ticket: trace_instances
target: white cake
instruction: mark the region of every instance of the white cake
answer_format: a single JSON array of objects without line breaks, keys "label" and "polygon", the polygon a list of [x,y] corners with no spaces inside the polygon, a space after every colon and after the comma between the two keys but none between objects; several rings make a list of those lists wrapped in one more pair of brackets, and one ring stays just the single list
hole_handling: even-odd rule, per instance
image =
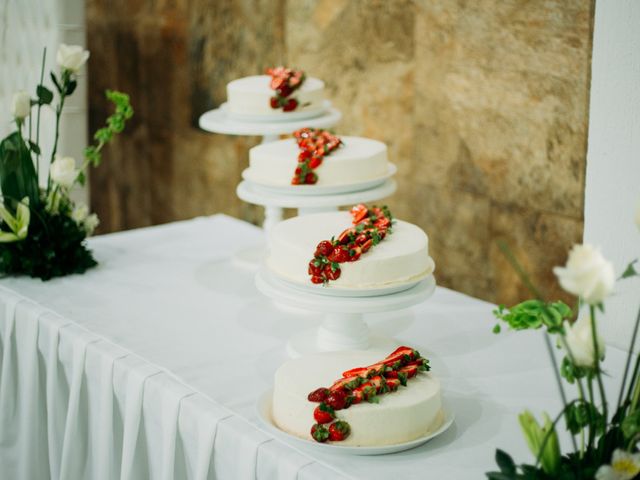
[{"label": "white cake", "polygon": [[[438,428],[443,421],[439,381],[429,373],[419,373],[416,377],[409,379],[407,387],[400,386],[397,391],[380,395],[378,404],[364,402],[336,412],[336,417],[349,423],[351,431],[350,435],[338,444],[346,446],[377,446],[404,443],[421,437]],[[296,436],[311,440],[310,429],[314,423],[313,412],[318,404],[311,402],[307,399],[308,394],[319,387],[331,385],[345,370],[359,366],[372,364],[380,359],[380,353],[362,352],[335,352],[312,355],[286,362],[277,371],[275,375],[272,416],[275,424],[281,429]]]},{"label": "white cake", "polygon": [[321,111],[323,107],[324,93],[324,82],[316,78],[307,77],[300,87],[292,93],[291,97],[296,98],[299,104],[297,108],[291,112],[284,112],[281,108],[275,109],[270,107],[270,98],[276,94],[270,87],[271,78],[268,74],[241,78],[227,84],[227,107],[230,114],[256,116],[270,116],[287,115],[288,113]]},{"label": "white cake", "polygon": [[[399,220],[393,224],[393,233],[388,235],[378,244],[362,255],[356,262],[340,263],[341,273],[339,278],[328,283],[324,288],[347,288],[368,289],[390,286],[421,278],[433,272],[435,265],[429,255],[428,238],[424,231],[415,225]],[[269,232],[269,251],[266,261],[267,267],[277,275],[289,281],[311,286],[308,270],[308,265],[314,254],[317,244],[321,241],[330,239],[352,225],[352,218],[349,212],[330,212],[295,217],[279,223]]]},{"label": "white cake", "polygon": [[[388,170],[387,148],[385,144],[376,140],[359,137],[348,137],[341,137],[343,145],[325,156],[321,165],[315,169],[319,179],[315,185],[324,186],[338,186],[358,183],[381,178],[387,174]],[[249,153],[250,166],[246,174],[248,179],[255,183],[272,186],[284,186],[291,185],[291,180],[298,162],[298,155],[300,151],[295,139],[287,139],[256,146],[251,149]]]}]

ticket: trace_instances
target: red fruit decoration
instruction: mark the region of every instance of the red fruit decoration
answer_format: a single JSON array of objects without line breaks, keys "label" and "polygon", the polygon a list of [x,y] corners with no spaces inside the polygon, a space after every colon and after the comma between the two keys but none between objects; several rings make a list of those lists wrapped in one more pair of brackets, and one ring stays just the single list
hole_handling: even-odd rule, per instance
[{"label": "red fruit decoration", "polygon": [[275,92],[275,96],[270,98],[270,105],[272,109],[282,108],[283,111],[287,112],[295,110],[298,106],[298,102],[296,98],[291,97],[292,93],[301,86],[305,79],[305,75],[303,71],[298,71],[283,67],[267,68],[266,73],[271,76],[270,86]]},{"label": "red fruit decoration", "polygon": [[324,424],[332,422],[335,417],[334,409],[323,402],[319,406],[315,408],[314,413],[314,418],[318,424]]},{"label": "red fruit decoration", "polygon": [[[291,183],[295,185],[302,184],[313,184],[317,183],[318,177],[314,170],[320,167],[326,157],[342,145],[342,141],[336,136],[326,130],[318,129],[305,128],[295,131],[293,134],[300,150],[298,157],[300,171],[296,170]],[[296,107],[298,102],[294,99],[286,99],[282,110],[289,111],[291,106]]]},{"label": "red fruit decoration", "polygon": [[358,367],[343,372],[343,378],[338,379],[328,388],[320,388],[315,390],[308,395],[308,400],[312,402],[322,402],[314,409],[314,418],[317,423],[311,427],[311,437],[318,442],[333,441],[341,441],[348,437],[351,430],[348,423],[336,418],[336,411],[346,409],[363,402],[378,403],[379,396],[397,391],[402,386],[406,387],[408,379],[415,377],[420,371],[430,371],[429,361],[421,356],[418,351],[410,347],[401,346],[381,361],[366,367]]},{"label": "red fruit decoration", "polygon": [[330,441],[341,441],[348,437],[350,433],[350,427],[348,423],[344,421],[338,420],[329,426],[329,431],[328,429],[329,437],[328,437]]},{"label": "red fruit decoration", "polygon": [[[315,251],[314,256],[309,265],[309,274],[313,284],[326,284],[339,278],[341,274],[341,264],[348,262],[354,262],[385,238],[391,231],[393,220],[391,213],[386,206],[369,208],[362,203],[353,207],[350,212],[353,218],[352,225],[344,230],[334,239],[320,242]],[[297,168],[294,180],[299,180],[300,176],[304,175],[304,183],[313,183],[306,180],[317,180],[317,176],[308,179],[309,175],[316,175],[312,172],[308,172],[308,160],[305,159],[301,166]],[[299,142],[307,141],[312,134],[310,129],[303,129],[295,133]],[[318,271],[319,265],[323,265],[322,271]]]}]

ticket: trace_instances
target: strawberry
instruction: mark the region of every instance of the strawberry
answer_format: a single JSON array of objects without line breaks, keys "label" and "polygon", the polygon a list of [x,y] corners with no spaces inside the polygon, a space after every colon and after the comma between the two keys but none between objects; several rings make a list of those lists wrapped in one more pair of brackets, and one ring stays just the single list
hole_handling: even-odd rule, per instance
[{"label": "strawberry", "polygon": [[282,84],[276,91],[281,97],[285,97],[289,96],[292,92],[293,90],[289,85],[285,84]]},{"label": "strawberry", "polygon": [[313,169],[314,169],[318,167],[322,164],[323,158],[322,160],[322,156],[313,156],[310,161],[309,163],[309,167]]},{"label": "strawberry", "polygon": [[321,256],[328,256],[333,252],[334,248],[331,242],[327,240],[324,240],[319,243],[316,248],[315,255],[316,257]]},{"label": "strawberry", "polygon": [[299,162],[303,162],[308,159],[312,156],[310,152],[306,150],[302,150],[298,155],[298,160]]},{"label": "strawberry", "polygon": [[363,400],[370,401],[374,401],[374,396],[375,398],[377,392],[377,388],[370,382],[365,382],[354,390],[352,393],[353,396],[359,400],[352,403],[358,403]]},{"label": "strawberry", "polygon": [[397,378],[387,378],[386,383],[388,390],[392,392],[397,390],[401,384],[401,381]]},{"label": "strawberry", "polygon": [[314,424],[311,429],[310,433],[311,433],[312,438],[318,442],[323,443],[329,439],[329,433],[328,429],[324,426],[319,424]]},{"label": "strawberry", "polygon": [[302,171],[302,167],[298,166],[299,167],[296,167],[294,171],[295,175],[300,175]]},{"label": "strawberry", "polygon": [[418,366],[414,365],[409,365],[411,366],[406,366],[399,369],[398,372],[399,374],[402,373],[406,374],[408,378],[411,378],[415,376],[418,372]]},{"label": "strawberry", "polygon": [[370,379],[370,383],[376,388],[377,393],[382,393],[386,391],[387,390],[386,385],[385,379],[378,375],[376,376],[375,376]]},{"label": "strawberry", "polygon": [[398,372],[394,370],[390,370],[386,372],[385,373],[385,377],[387,380],[392,379],[397,379],[398,377]]},{"label": "strawberry", "polygon": [[382,217],[375,221],[374,222],[374,226],[378,227],[379,228],[387,228],[391,225],[391,221],[387,218],[386,217]]},{"label": "strawberry", "polygon": [[329,441],[341,441],[348,437],[350,433],[350,427],[348,423],[344,421],[339,420],[329,425]]},{"label": "strawberry", "polygon": [[356,261],[360,258],[362,251],[361,247],[356,245],[349,245],[349,257],[348,261],[351,262]]},{"label": "strawberry", "polygon": [[347,390],[353,390],[357,388],[360,384],[362,380],[359,376],[353,376],[351,377],[343,378],[338,380],[330,387],[330,391],[342,390],[346,389]]},{"label": "strawberry", "polygon": [[323,272],[325,277],[329,280],[336,280],[340,277],[341,273],[341,269],[339,267],[337,268],[333,268],[335,267],[331,264],[326,264]]},{"label": "strawberry", "polygon": [[369,368],[367,367],[359,367],[343,372],[342,374],[343,378],[346,378],[354,376],[359,376],[365,378],[367,377],[367,373],[369,372]]},{"label": "strawberry", "polygon": [[335,410],[340,410],[345,408],[347,395],[345,394],[344,390],[336,390],[329,395],[326,399],[325,402],[327,405]]},{"label": "strawberry", "polygon": [[360,246],[364,244],[364,243],[368,241],[368,236],[365,232],[358,234],[355,239],[355,243]]},{"label": "strawberry", "polygon": [[308,400],[312,402],[322,402],[328,397],[330,392],[327,388],[322,387],[315,390],[308,395]]},{"label": "strawberry", "polygon": [[295,110],[297,108],[298,104],[297,100],[294,98],[289,98],[283,106],[283,111],[287,112]]},{"label": "strawberry", "polygon": [[351,235],[352,236],[356,234],[355,229],[351,228],[348,228],[342,232],[338,237],[337,241],[341,244],[346,244],[350,242]]},{"label": "strawberry", "polygon": [[362,220],[368,215],[368,211],[367,207],[363,204],[358,204],[352,208],[350,212],[353,218],[353,223],[356,224],[360,222]]},{"label": "strawberry", "polygon": [[373,240],[371,239],[369,239],[361,245],[361,247],[362,253],[366,253],[371,247],[373,244]]},{"label": "strawberry", "polygon": [[319,263],[316,259],[309,261],[308,270],[308,274],[314,276],[321,276],[323,271],[323,268],[321,262],[320,265],[316,265],[317,261]]},{"label": "strawberry", "polygon": [[341,263],[348,261],[349,257],[349,252],[345,248],[341,246],[336,246],[328,258],[330,262],[334,262]]},{"label": "strawberry", "polygon": [[294,185],[298,185],[300,182],[300,180],[298,176],[294,176],[291,181],[291,184]]},{"label": "strawberry", "polygon": [[304,183],[307,184],[314,184],[317,182],[318,178],[318,177],[315,173],[311,172],[310,172],[306,174]]},{"label": "strawberry", "polygon": [[315,284],[323,284],[325,281],[324,277],[320,276],[315,276],[315,275],[311,277],[311,282]]},{"label": "strawberry", "polygon": [[334,409],[327,405],[323,402],[318,406],[314,409],[313,415],[317,423],[321,424],[330,423],[335,417]]},{"label": "strawberry", "polygon": [[270,100],[270,105],[272,109],[276,109],[279,108],[279,99],[276,97],[271,97]]}]

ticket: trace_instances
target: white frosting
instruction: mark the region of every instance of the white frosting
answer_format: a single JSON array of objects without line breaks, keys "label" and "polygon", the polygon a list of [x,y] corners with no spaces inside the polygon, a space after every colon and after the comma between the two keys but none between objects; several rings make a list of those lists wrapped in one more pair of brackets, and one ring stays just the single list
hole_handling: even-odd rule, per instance
[{"label": "white frosting", "polygon": [[[314,185],[325,186],[332,186],[352,184],[378,179],[385,176],[388,170],[387,149],[385,144],[376,140],[359,137],[340,137],[344,144],[323,158],[323,162],[315,171],[318,176],[318,182]],[[300,151],[294,138],[254,146],[249,153],[250,166],[247,172],[252,182],[273,186],[282,186],[291,185],[291,180],[298,162],[298,155]]]},{"label": "white frosting", "polygon": [[[228,108],[231,113],[247,115],[265,116],[284,115],[290,112],[284,112],[280,109],[273,109],[270,105],[270,98],[275,95],[275,91],[270,88],[271,77],[267,75],[243,77],[227,84],[227,100]],[[301,86],[292,93],[290,97],[298,99],[299,106],[291,112],[301,112],[322,110],[324,97],[324,82],[316,78],[307,77]]]},{"label": "white frosting", "polygon": [[[424,231],[412,224],[397,220],[393,226],[393,233],[388,235],[377,245],[372,247],[355,262],[340,263],[341,273],[340,277],[321,288],[377,288],[405,282],[433,272],[434,264],[428,253],[428,238]],[[318,242],[336,237],[344,230],[352,225],[352,216],[347,212],[331,212],[300,216],[281,222],[271,229],[269,239],[269,253],[265,263],[273,272],[287,280],[306,285],[312,285],[308,273],[308,265],[313,256]]]},{"label": "white frosting", "polygon": [[[337,419],[348,421],[351,428],[351,434],[337,445],[354,446],[380,446],[407,442],[423,436],[438,428],[442,421],[440,387],[439,381],[429,373],[419,373],[416,377],[409,379],[407,387],[400,386],[397,391],[380,395],[378,404],[364,402],[336,412]],[[311,439],[310,430],[314,422],[313,411],[318,404],[307,400],[307,395],[319,387],[327,387],[341,377],[342,372],[351,368],[372,364],[380,359],[381,355],[371,352],[333,352],[313,355],[289,361],[281,366],[275,374],[272,417],[275,423],[280,429],[302,438]]]}]

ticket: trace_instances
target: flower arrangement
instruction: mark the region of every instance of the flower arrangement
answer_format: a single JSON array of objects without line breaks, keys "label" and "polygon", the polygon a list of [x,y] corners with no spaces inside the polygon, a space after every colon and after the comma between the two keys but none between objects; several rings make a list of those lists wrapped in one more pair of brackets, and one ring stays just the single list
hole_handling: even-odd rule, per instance
[{"label": "flower arrangement", "polygon": [[[576,311],[561,301],[550,302],[542,300],[539,292],[508,249],[501,244],[504,253],[536,298],[518,304],[507,310],[502,305],[493,312],[499,322],[494,328],[495,334],[500,332],[502,322],[514,330],[543,329],[563,405],[561,412],[553,419],[544,413],[540,424],[529,410],[520,414],[519,421],[526,441],[535,458],[535,464],[517,465],[509,454],[498,448],[495,459],[500,470],[487,473],[487,477],[492,480],[521,479],[568,479],[627,480],[640,477],[640,354],[635,355],[634,371],[630,372],[640,319],[639,311],[631,338],[628,354],[617,399],[609,399],[603,385],[605,346],[598,329],[597,314],[604,311],[604,301],[613,290],[616,280],[612,264],[606,260],[597,248],[586,244],[572,247],[565,266],[553,268],[563,290],[578,297]],[[568,453],[561,452],[557,431],[558,424],[563,418],[574,450]],[[639,276],[633,260],[617,280]],[[558,366],[550,338],[554,339],[564,355]],[[569,401],[565,389],[565,382],[576,388],[577,398]],[[635,216],[640,229],[640,208]]]},{"label": "flower arrangement", "polygon": [[[95,143],[85,148],[83,164],[77,169],[75,159],[58,153],[59,125],[65,101],[76,89],[78,71],[89,59],[89,52],[81,47],[61,44],[57,53],[58,72],[49,72],[57,95],[57,102],[54,106],[54,92],[43,84],[46,49],[43,54],[40,81],[37,86],[35,99],[23,90],[13,96],[12,113],[17,129],[0,142],[0,189],[2,196],[0,203],[0,272],[6,274],[24,274],[44,280],[73,273],[81,273],[98,264],[85,244],[86,237],[92,233],[99,223],[96,214],[91,214],[85,204],[76,204],[68,194],[74,184],[85,184],[87,167],[100,165],[102,148],[118,133],[122,132],[126,122],[133,114],[128,95],[116,91],[106,90],[106,97],[115,104],[115,112],[108,118],[104,127],[97,130],[93,137]],[[43,154],[39,145],[41,108],[50,106],[55,108],[55,134],[46,185],[41,187],[38,181]],[[32,120],[34,106],[36,111],[35,129]]]}]

